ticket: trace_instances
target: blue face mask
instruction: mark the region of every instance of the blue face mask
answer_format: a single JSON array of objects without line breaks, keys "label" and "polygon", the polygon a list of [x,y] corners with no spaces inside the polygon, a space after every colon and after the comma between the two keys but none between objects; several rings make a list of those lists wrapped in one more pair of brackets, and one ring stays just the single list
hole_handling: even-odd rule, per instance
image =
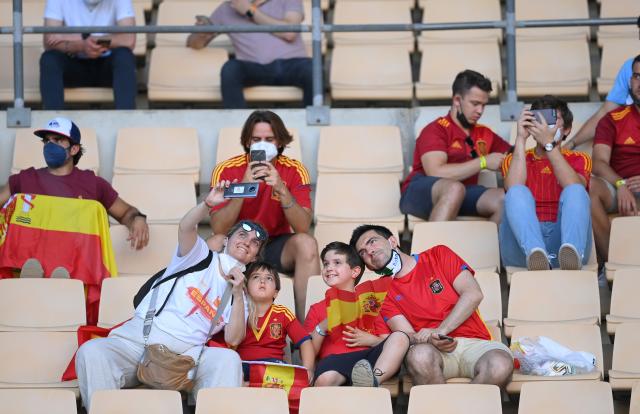
[{"label": "blue face mask", "polygon": [[44,145],[43,152],[46,164],[50,168],[59,168],[64,164],[67,159],[68,155],[67,149],[63,148],[63,147],[52,142],[48,142]]}]

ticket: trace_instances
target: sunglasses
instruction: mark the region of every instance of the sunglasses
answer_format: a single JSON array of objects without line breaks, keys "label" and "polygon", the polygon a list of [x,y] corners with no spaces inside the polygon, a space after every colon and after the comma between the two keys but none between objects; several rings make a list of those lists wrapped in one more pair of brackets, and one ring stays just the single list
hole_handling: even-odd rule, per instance
[{"label": "sunglasses", "polygon": [[475,149],[473,140],[472,140],[470,136],[467,136],[465,139],[466,144],[470,147],[471,151],[470,152],[472,158],[478,158],[478,155]]},{"label": "sunglasses", "polygon": [[248,221],[242,221],[241,224],[242,229],[248,232],[253,231],[255,231],[256,235],[256,237],[259,241],[263,241],[267,239],[267,234],[266,232],[262,227],[255,223]]}]

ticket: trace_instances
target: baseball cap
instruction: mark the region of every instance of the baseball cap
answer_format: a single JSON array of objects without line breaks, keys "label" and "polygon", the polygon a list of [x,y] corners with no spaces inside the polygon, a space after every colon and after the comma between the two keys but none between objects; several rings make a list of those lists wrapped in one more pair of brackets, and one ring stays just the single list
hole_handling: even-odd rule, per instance
[{"label": "baseball cap", "polygon": [[35,135],[41,138],[45,138],[47,133],[52,133],[66,137],[75,144],[80,144],[81,138],[80,130],[75,123],[68,119],[63,117],[56,117],[47,123],[44,128],[34,131]]}]

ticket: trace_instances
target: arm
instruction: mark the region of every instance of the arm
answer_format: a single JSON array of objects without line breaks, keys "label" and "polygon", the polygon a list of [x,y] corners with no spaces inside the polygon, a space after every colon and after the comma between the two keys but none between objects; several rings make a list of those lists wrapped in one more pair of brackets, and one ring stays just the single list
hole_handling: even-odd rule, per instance
[{"label": "arm", "polygon": [[[481,157],[472,159],[462,163],[447,163],[448,159],[447,154],[442,151],[431,151],[421,155],[421,162],[426,175],[441,177],[461,181],[479,173],[481,169]],[[500,153],[491,153],[485,156],[486,164],[486,168],[494,171],[499,168],[505,155]]]},{"label": "arm", "polygon": [[529,111],[523,110],[519,119],[516,139],[512,156],[504,181],[504,186],[506,190],[515,185],[526,185],[527,174],[526,165],[526,140],[529,135],[528,129],[532,124],[533,114]]},{"label": "arm", "polygon": [[180,220],[178,231],[178,252],[179,256],[183,256],[191,250],[195,244],[198,236],[198,225],[200,221],[207,217],[210,208],[224,202],[224,188],[229,186],[229,181],[223,181],[214,186],[204,201],[193,208]]},{"label": "arm", "polygon": [[279,196],[281,205],[283,209],[285,217],[295,233],[308,233],[313,219],[313,215],[310,209],[303,207],[296,202],[295,198],[291,193],[282,179],[274,165],[269,162],[262,165],[255,170],[257,176],[264,176],[264,181],[266,185],[272,187],[274,192]]},{"label": "arm", "polygon": [[[616,173],[610,165],[610,161],[612,149],[609,145],[603,144],[595,144],[592,152],[593,162],[593,174],[609,182],[615,187],[615,183],[623,177]],[[635,187],[636,177],[632,177],[627,180],[627,183],[617,187],[618,211],[623,215],[637,215],[637,204],[634,195],[629,187],[632,182]]]},{"label": "arm", "polygon": [[567,145],[572,149],[586,142],[593,140],[598,122],[603,117],[609,112],[619,107],[620,105],[614,102],[606,100],[601,106],[596,113],[593,114],[582,126],[579,131],[575,134],[573,138]]},{"label": "arm", "polygon": [[[237,222],[241,209],[243,205],[244,199],[240,198],[234,198],[232,199],[226,200],[226,204],[219,209],[210,212],[210,224],[213,234],[224,234]],[[251,169],[253,162],[248,164],[241,181],[243,183],[247,183],[256,181]],[[213,181],[224,176],[224,170],[218,175],[220,165],[214,169],[212,176],[212,188],[216,183]],[[237,178],[232,181],[237,183]]]},{"label": "arm", "polygon": [[303,365],[307,370],[309,374],[309,378],[311,379],[313,375],[315,368],[315,360],[316,352],[312,343],[311,340],[305,340],[300,346],[300,355]]},{"label": "arm", "polygon": [[439,333],[447,335],[453,331],[466,321],[477,308],[483,298],[482,292],[476,280],[468,270],[464,270],[454,279],[453,286],[459,296],[457,303],[446,318],[442,321],[440,325],[435,331]]},{"label": "arm", "polygon": [[233,303],[231,310],[230,320],[224,328],[224,334],[225,342],[230,346],[234,348],[238,346],[244,340],[246,333],[245,307],[244,296],[244,275],[237,266],[231,269],[228,275],[223,275],[227,281],[231,283],[232,287]]},{"label": "arm", "polygon": [[[203,48],[207,46],[215,37],[217,33],[193,33],[188,36],[186,46],[198,50]],[[213,24],[209,18],[204,19],[196,17],[196,25],[211,25]]]},{"label": "arm", "polygon": [[[135,47],[136,39],[136,35],[133,33],[113,33],[109,35],[111,40],[110,48],[123,47],[130,48],[132,51]],[[117,26],[136,26],[135,17],[128,17],[117,21]]]},{"label": "arm", "polygon": [[143,248],[148,244],[149,236],[149,229],[145,217],[141,216],[139,210],[135,207],[131,206],[119,197],[118,197],[109,208],[108,213],[113,217],[121,224],[125,225],[129,231],[129,236],[127,240],[131,242],[131,247],[139,250]]},{"label": "arm", "polygon": [[[314,326],[312,333],[310,333],[311,337],[311,343],[313,347],[315,355],[319,353],[325,338],[325,336],[321,335],[316,331]],[[327,319],[325,318],[324,320],[317,324],[321,330],[327,333]]]},{"label": "arm", "polygon": [[[283,19],[277,19],[263,12],[259,7],[261,4],[265,3],[265,0],[259,0],[254,3],[253,7],[249,0],[230,0],[231,7],[235,9],[237,13],[244,16],[250,9],[253,13],[253,22],[259,25],[281,25],[300,24],[303,20],[303,14],[296,11],[289,11],[285,12]],[[293,42],[300,33],[294,32],[284,32],[282,33],[271,33],[271,34],[288,42]]]}]

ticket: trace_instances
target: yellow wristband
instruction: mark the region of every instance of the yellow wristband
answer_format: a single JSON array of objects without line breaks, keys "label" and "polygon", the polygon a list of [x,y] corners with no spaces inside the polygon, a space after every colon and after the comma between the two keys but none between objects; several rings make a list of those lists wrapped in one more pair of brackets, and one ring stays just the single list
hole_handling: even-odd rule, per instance
[{"label": "yellow wristband", "polygon": [[483,170],[487,168],[487,162],[485,156],[481,156],[479,157],[480,161],[480,166],[481,170]]},{"label": "yellow wristband", "polygon": [[615,182],[615,186],[616,188],[620,188],[621,186],[626,184],[626,180],[624,179],[620,179]]}]

